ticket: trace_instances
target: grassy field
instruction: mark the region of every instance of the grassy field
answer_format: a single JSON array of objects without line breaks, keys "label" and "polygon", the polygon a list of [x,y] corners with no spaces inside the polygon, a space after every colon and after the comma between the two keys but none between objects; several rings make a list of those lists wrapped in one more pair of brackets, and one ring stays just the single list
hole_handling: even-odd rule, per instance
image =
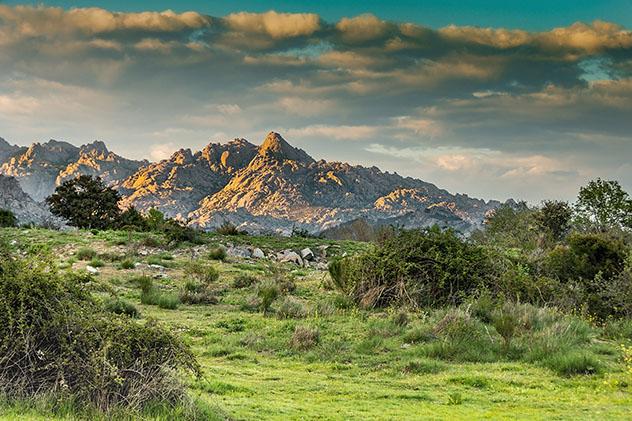
[{"label": "grassy field", "polygon": [[[99,262],[98,295],[105,300],[115,296],[135,304],[144,319],[155,318],[179,332],[192,347],[203,368],[203,378],[186,378],[192,396],[213,410],[219,419],[402,419],[629,419],[632,412],[632,387],[626,384],[632,377],[621,357],[621,344],[630,346],[630,338],[607,339],[597,326],[584,348],[600,361],[600,369],[593,375],[565,376],[540,363],[506,358],[499,361],[476,363],[430,356],[433,343],[418,338],[418,334],[441,318],[439,312],[408,312],[404,317],[398,309],[386,311],[359,311],[345,298],[331,288],[327,272],[290,265],[278,266],[270,262],[235,259],[219,262],[206,259],[207,250],[219,243],[250,244],[268,251],[335,243],[317,239],[281,239],[269,237],[209,237],[207,245],[195,246],[198,253],[220,272],[219,281],[213,286],[220,303],[212,305],[178,305],[174,310],[141,303],[141,291],[135,278],[163,274],[152,281],[161,294],[178,294],[185,282],[185,269],[191,259],[191,246],[168,250],[144,246],[148,234],[129,234],[122,232],[101,232],[95,235],[84,231],[63,233],[34,229],[25,230],[5,229],[0,235],[14,242],[16,248],[43,247],[52,250],[63,269],[82,270],[91,261],[78,259],[77,252],[82,248],[93,249]],[[256,287],[235,288],[234,280],[244,275],[252,275],[261,279],[279,277],[291,281],[295,287],[272,305],[273,312],[266,316],[252,306]],[[50,413],[45,407],[0,405],[1,419],[73,419],[72,413]],[[297,327],[318,333],[304,346],[297,346],[292,340]],[[140,263],[161,263],[166,268],[158,271],[145,265],[132,269],[121,269],[121,261],[127,258]],[[337,253],[352,253],[367,247],[363,243],[338,242]],[[279,317],[280,309],[288,299],[294,310],[287,319]],[[491,334],[491,342],[499,339]]]}]

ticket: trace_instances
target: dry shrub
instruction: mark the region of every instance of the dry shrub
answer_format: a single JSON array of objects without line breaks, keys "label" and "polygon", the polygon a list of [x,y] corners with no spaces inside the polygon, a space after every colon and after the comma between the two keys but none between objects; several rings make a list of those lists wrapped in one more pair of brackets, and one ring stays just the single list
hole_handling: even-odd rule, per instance
[{"label": "dry shrub", "polygon": [[320,333],[318,329],[305,326],[297,326],[294,331],[290,343],[291,348],[300,351],[304,351],[310,349],[318,344],[320,340]]}]

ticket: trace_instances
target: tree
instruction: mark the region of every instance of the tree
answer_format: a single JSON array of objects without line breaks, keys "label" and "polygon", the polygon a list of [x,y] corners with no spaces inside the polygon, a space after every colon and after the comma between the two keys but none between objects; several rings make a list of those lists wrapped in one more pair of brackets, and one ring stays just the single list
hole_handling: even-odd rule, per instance
[{"label": "tree", "polygon": [[104,185],[101,179],[85,175],[81,175],[75,179],[67,181],[57,187],[54,193],[46,199],[52,213],[68,220],[71,225],[81,228],[96,229],[105,229],[112,228],[118,221],[121,211],[118,206],[120,195],[114,190]]},{"label": "tree", "polygon": [[128,229],[140,231],[144,231],[148,230],[148,225],[147,221],[139,211],[135,207],[131,206],[124,211],[119,215],[117,226],[122,229]]},{"label": "tree", "polygon": [[13,227],[17,226],[17,220],[15,216],[11,211],[3,209],[0,209],[0,227]]},{"label": "tree", "polygon": [[535,213],[535,219],[540,229],[548,233],[556,241],[563,239],[570,230],[573,211],[567,202],[559,201],[544,201],[541,208]]},{"label": "tree", "polygon": [[632,201],[627,192],[625,192],[617,181],[610,181],[599,179],[590,181],[587,186],[581,187],[575,207],[578,216],[578,220],[581,224],[603,232],[611,228],[632,228]]},{"label": "tree", "polygon": [[538,232],[534,216],[535,211],[529,208],[525,202],[520,202],[516,204],[504,204],[499,207],[490,215],[485,219],[485,229],[483,238],[479,241],[511,248],[519,248],[527,250],[531,250],[536,248],[538,244]]}]

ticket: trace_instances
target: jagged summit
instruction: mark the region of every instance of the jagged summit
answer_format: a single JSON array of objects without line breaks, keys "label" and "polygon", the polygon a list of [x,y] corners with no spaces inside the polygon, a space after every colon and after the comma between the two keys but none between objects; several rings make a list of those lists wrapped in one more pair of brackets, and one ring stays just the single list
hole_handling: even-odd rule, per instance
[{"label": "jagged summit", "polygon": [[210,229],[228,220],[252,232],[276,232],[289,233],[295,227],[315,232],[349,222],[359,218],[410,227],[417,227],[435,224],[450,226],[466,233],[481,225],[487,213],[501,204],[495,201],[488,202],[459,194],[454,195],[427,182],[382,171],[375,167],[362,167],[340,162],[316,161],[304,151],[294,147],[277,132],[271,131],[258,147],[242,137],[225,143],[211,142],[198,152],[183,147],[168,158],[154,163],[127,160],[108,150],[105,143],[98,141],[79,147],[53,140],[16,151],[7,143],[0,142],[0,149],[12,152],[8,158],[0,160],[0,174],[15,176],[24,191],[39,202],[52,192],[57,185],[80,174],[98,176],[117,189],[123,197],[122,207],[133,206],[144,212],[154,206],[171,217],[179,217],[193,225]]},{"label": "jagged summit", "polygon": [[105,143],[101,141],[96,140],[91,143],[84,145],[80,146],[80,154],[84,155],[88,155],[102,157],[107,157],[110,153]]},{"label": "jagged summit", "polygon": [[291,146],[278,132],[271,131],[266,137],[260,147],[258,152],[261,157],[271,157],[283,160],[289,160],[308,163],[315,162],[315,160],[305,152],[302,150]]}]

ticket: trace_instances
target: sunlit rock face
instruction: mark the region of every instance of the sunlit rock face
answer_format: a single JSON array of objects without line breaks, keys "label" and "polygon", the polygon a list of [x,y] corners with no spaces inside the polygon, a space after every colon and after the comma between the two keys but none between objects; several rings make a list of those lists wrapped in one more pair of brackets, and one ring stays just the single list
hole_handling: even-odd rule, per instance
[{"label": "sunlit rock face", "polygon": [[51,140],[45,143],[35,143],[27,148],[20,148],[4,158],[0,170],[1,174],[15,177],[24,191],[36,201],[42,201],[51,194],[58,185],[67,180],[75,178],[80,175],[88,175],[101,177],[106,184],[114,184],[128,177],[139,169],[145,162],[129,160],[121,157],[109,151],[104,143],[98,141],[78,147],[65,142]]},{"label": "sunlit rock face", "polygon": [[36,200],[42,200],[51,193],[57,185],[80,174],[99,176],[123,195],[122,207],[134,206],[143,212],[156,207],[168,216],[178,218],[203,229],[211,229],[227,221],[251,232],[273,232],[287,234],[294,229],[306,229],[312,232],[319,232],[360,218],[375,224],[391,223],[406,227],[417,227],[433,225],[448,226],[467,233],[480,226],[486,214],[501,204],[495,201],[487,202],[459,194],[454,195],[427,182],[382,171],[375,167],[354,166],[339,162],[316,161],[304,151],[289,144],[279,133],[270,132],[258,147],[244,139],[235,139],[227,143],[210,143],[200,151],[181,149],[167,159],[153,163],[128,160],[110,152],[102,141],[78,147],[62,142],[52,141],[17,150],[0,142],[0,155],[4,149],[11,154],[3,162],[0,172],[17,178],[24,190]]}]

